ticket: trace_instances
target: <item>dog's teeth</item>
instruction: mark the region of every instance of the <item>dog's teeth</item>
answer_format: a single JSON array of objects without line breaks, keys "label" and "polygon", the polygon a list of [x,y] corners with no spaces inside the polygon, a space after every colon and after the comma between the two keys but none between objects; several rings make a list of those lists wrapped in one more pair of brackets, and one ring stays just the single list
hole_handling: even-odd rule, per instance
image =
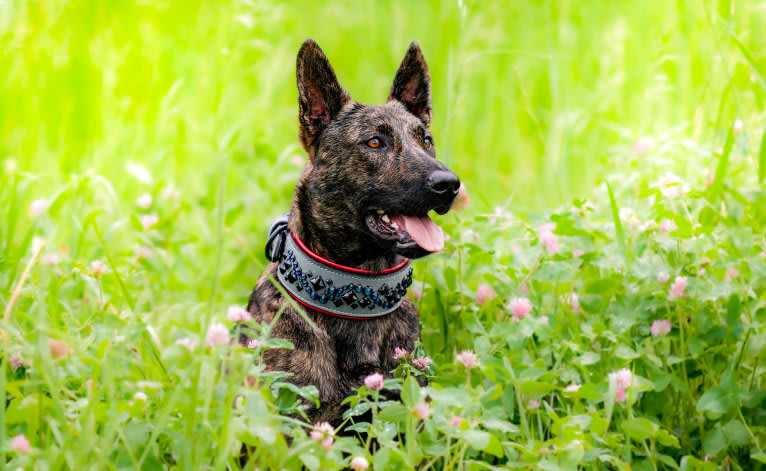
[{"label": "dog's teeth", "polygon": [[383,214],[383,217],[382,215],[381,220],[387,223],[389,223],[391,222],[387,214]]},{"label": "dog's teeth", "polygon": [[383,214],[386,212],[383,210],[379,209],[375,212],[377,212],[377,214]]},{"label": "dog's teeth", "polygon": [[393,222],[389,225],[394,229],[399,229],[399,225],[397,223]]}]

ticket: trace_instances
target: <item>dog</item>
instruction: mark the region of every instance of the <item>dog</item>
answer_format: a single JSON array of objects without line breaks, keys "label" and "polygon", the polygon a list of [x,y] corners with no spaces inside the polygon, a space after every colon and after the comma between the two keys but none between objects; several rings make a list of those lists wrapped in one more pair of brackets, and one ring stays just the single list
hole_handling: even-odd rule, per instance
[{"label": "dog", "polygon": [[[296,72],[299,97],[299,139],[309,158],[296,186],[289,214],[273,225],[266,253],[272,262],[265,268],[271,278],[279,282],[289,296],[285,297],[265,273],[260,277],[249,299],[248,310],[256,321],[267,326],[281,313],[269,335],[290,340],[295,349],[271,349],[261,357],[268,371],[291,372],[289,381],[299,386],[313,385],[318,388],[320,408],[308,403],[305,411],[311,422],[328,422],[336,427],[342,422],[342,402],[374,372],[389,377],[398,364],[394,357],[397,347],[411,352],[420,336],[419,315],[412,301],[404,295],[412,280],[411,260],[443,249],[444,233],[427,214],[431,210],[444,215],[451,207],[460,187],[460,179],[436,159],[436,145],[429,129],[432,118],[430,74],[420,47],[412,42],[394,78],[387,101],[382,105],[364,105],[354,101],[339,83],[326,55],[313,40],[306,40],[297,55]],[[295,310],[301,304],[306,317]]]}]

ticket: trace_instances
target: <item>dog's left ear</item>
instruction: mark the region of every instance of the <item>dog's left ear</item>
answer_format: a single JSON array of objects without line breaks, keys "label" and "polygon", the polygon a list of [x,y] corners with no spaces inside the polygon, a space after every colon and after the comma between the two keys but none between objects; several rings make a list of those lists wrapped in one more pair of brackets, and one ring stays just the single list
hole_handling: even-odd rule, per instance
[{"label": "dog's left ear", "polygon": [[339,83],[331,65],[321,49],[313,40],[309,39],[304,42],[298,54],[296,64],[297,85],[299,92],[299,120],[301,125],[300,136],[307,151],[312,155],[311,148],[323,130],[338,114],[343,107],[351,98]]},{"label": "dog's left ear", "polygon": [[392,85],[388,101],[396,100],[403,104],[409,112],[416,116],[428,126],[432,119],[430,77],[428,68],[423,55],[417,43],[412,42],[397,72]]}]

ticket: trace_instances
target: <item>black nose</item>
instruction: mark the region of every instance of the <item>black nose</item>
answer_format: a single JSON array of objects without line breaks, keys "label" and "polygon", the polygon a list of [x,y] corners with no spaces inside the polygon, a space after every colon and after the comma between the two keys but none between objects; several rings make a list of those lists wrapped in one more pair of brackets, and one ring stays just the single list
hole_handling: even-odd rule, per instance
[{"label": "black nose", "polygon": [[428,183],[433,193],[442,196],[450,196],[454,197],[458,192],[460,185],[460,180],[453,172],[445,170],[438,170],[433,172],[432,172],[428,178]]}]

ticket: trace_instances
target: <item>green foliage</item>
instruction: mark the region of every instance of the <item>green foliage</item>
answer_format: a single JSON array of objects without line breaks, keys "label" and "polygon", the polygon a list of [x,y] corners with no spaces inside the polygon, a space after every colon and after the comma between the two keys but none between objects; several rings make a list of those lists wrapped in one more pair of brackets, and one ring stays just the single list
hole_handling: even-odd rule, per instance
[{"label": "green foliage", "polygon": [[[476,2],[342,3],[310,2],[0,2],[0,214],[0,304],[3,354],[0,366],[0,461],[10,469],[240,469],[239,452],[247,446],[257,469],[344,469],[354,457],[365,457],[375,469],[766,469],[766,418],[766,153],[764,4],[758,3],[618,2]],[[402,403],[364,385],[347,400],[343,436],[304,421],[305,404],[319,403],[316,387],[297,388],[280,372],[265,372],[258,360],[266,349],[293,347],[288,340],[269,338],[270,327],[225,320],[228,305],[242,305],[266,263],[261,251],[269,221],[286,209],[305,158],[296,143],[294,54],[308,35],[322,44],[345,87],[361,102],[381,102],[410,39],[421,42],[434,82],[434,132],[440,157],[465,181],[471,206],[436,219],[451,237],[444,252],[415,263],[417,303],[421,313],[423,343],[403,357],[384,389],[401,391]],[[208,335],[214,323],[257,340],[248,347],[209,346]],[[475,353],[479,365],[468,368],[457,358],[464,350]],[[519,297],[529,299],[531,314],[517,308]],[[12,440],[21,434],[30,442],[29,452]],[[414,362],[427,354],[434,360],[423,369]]]}]

